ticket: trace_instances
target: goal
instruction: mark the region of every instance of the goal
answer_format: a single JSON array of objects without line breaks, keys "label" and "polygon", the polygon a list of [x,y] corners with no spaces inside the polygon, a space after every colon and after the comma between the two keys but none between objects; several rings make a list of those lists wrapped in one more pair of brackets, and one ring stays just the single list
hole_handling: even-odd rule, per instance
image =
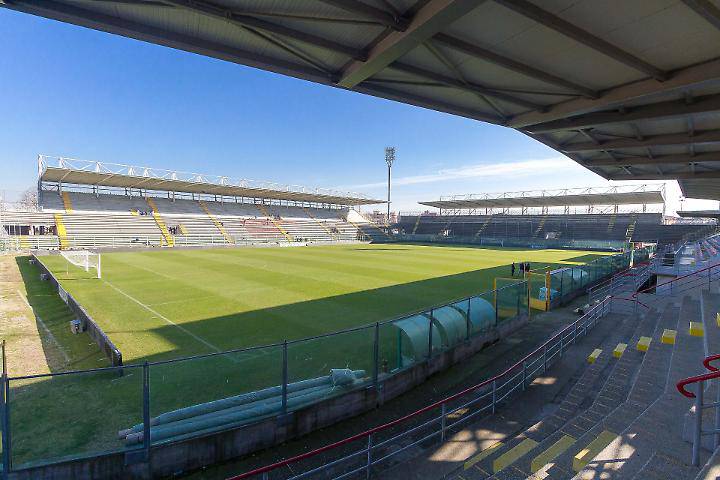
[{"label": "goal", "polygon": [[95,269],[97,273],[97,278],[101,278],[101,257],[99,253],[92,252],[85,250],[79,250],[75,251],[62,251],[61,254],[68,262],[89,272],[91,269]]}]

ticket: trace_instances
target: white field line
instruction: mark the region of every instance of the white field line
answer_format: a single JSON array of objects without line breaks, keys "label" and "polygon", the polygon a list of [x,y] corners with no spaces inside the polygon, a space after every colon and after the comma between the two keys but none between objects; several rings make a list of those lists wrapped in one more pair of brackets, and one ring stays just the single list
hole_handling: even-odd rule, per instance
[{"label": "white field line", "polygon": [[27,299],[19,290],[15,290],[17,294],[32,312],[34,316],[45,333],[50,340],[57,348],[62,355],[64,359],[66,364],[70,364],[70,359],[68,355],[62,346],[57,340],[49,329],[39,316],[36,313],[34,309],[29,303]]},{"label": "white field line", "polygon": [[207,341],[201,337],[195,334],[161,314],[149,306],[130,295],[108,281],[103,279],[102,281],[119,293],[147,310],[154,315],[162,319],[169,324],[179,329],[183,332],[216,352],[221,352],[222,350],[213,344]]}]

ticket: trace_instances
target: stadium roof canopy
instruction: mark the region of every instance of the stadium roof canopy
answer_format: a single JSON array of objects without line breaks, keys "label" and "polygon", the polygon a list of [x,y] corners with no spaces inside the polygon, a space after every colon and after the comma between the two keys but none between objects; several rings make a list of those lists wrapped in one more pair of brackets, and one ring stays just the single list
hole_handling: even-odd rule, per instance
[{"label": "stadium roof canopy", "polygon": [[677,214],[682,217],[691,218],[709,218],[720,219],[720,210],[699,210],[695,211],[678,211]]},{"label": "stadium roof canopy", "polygon": [[381,200],[372,199],[361,194],[352,192],[343,192],[332,190],[241,179],[237,180],[222,176],[215,176],[109,163],[52,157],[39,156],[39,182],[135,189],[240,197],[353,206],[386,203]]},{"label": "stadium roof canopy", "polygon": [[720,178],[720,10],[718,0],[655,0],[611,2],[592,0],[108,0],[2,0],[0,6],[337,87],[513,128],[559,151],[608,180],[683,180],[685,196],[720,199],[720,191],[703,187]]},{"label": "stadium roof canopy", "polygon": [[501,193],[472,195],[462,195],[443,197],[437,201],[419,202],[423,205],[444,209],[512,208],[555,207],[565,206],[624,205],[659,204],[664,202],[664,195],[662,190],[652,190],[648,188],[654,186],[638,185],[630,187],[613,187],[602,189],[590,188]]}]

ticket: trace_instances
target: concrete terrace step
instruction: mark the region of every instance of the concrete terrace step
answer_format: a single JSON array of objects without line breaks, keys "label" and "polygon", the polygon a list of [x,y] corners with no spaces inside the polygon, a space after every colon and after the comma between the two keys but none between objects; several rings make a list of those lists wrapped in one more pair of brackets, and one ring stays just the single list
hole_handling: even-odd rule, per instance
[{"label": "concrete terrace step", "polygon": [[[571,446],[569,439],[577,438],[603,418],[605,412],[611,409],[610,405],[617,404],[623,401],[628,389],[622,386],[632,377],[633,363],[638,364],[643,355],[635,350],[624,355],[625,360],[613,358],[611,354],[602,355],[591,365],[587,368],[562,401],[556,411],[509,441],[494,454],[474,465],[474,471],[470,475],[463,473],[461,478],[491,478],[495,479],[526,478],[531,475],[534,468],[533,461],[538,457],[546,456],[555,457],[561,454]],[[637,339],[643,332],[652,331],[660,315],[654,311],[637,322],[633,317],[623,317],[620,326],[602,344],[606,352],[610,352],[622,340]],[[512,465],[505,461],[503,470],[498,473],[496,460],[513,451],[520,445],[528,445],[528,439],[534,443],[534,448],[521,450],[526,454],[520,456],[510,455],[513,460]]]},{"label": "concrete terrace step", "polygon": [[[645,353],[635,350],[628,350],[617,362],[616,371],[609,379],[598,394],[596,402],[579,420],[589,420],[591,421],[576,422],[568,428],[562,428],[563,433],[574,431],[578,440],[569,448],[555,459],[552,464],[538,472],[530,478],[538,479],[545,478],[567,479],[573,476],[573,465],[584,464],[591,458],[586,455],[581,456],[583,461],[579,462],[574,458],[594,442],[600,447],[604,447],[602,441],[608,441],[615,437],[617,431],[607,426],[605,420],[609,414],[618,410],[619,406],[625,402],[632,391],[637,380],[639,371],[646,365]],[[652,309],[639,323],[634,335],[633,339],[656,332],[663,316]],[[596,450],[590,450],[589,454]],[[629,421],[635,417],[631,416]]]},{"label": "concrete terrace step", "polygon": [[[684,463],[690,461],[691,446],[682,439],[683,417],[692,405],[690,401],[675,391],[674,384],[682,378],[698,373],[704,353],[703,338],[691,336],[686,328],[679,328],[674,346],[662,345],[651,346],[648,354],[660,348],[672,348],[669,365],[647,358],[643,365],[653,368],[640,370],[644,383],[637,383],[640,395],[632,397],[604,421],[604,425],[618,433],[618,437],[592,459],[588,466],[573,478],[580,479],[631,479],[645,469],[649,469],[653,458],[668,457],[680,466],[684,466],[684,476],[700,470]],[[699,299],[685,296],[677,319],[678,328],[682,326],[690,319],[699,317]],[[655,400],[651,400],[659,388],[659,383],[664,385],[662,394]],[[662,382],[662,373],[666,374]]]}]

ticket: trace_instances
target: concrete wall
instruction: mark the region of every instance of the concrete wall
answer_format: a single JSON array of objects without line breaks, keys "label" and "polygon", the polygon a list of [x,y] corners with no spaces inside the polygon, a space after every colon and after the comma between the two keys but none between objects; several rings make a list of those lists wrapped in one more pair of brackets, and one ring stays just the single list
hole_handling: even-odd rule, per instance
[{"label": "concrete wall", "polygon": [[9,476],[11,480],[62,479],[88,480],[100,478],[107,479],[143,479],[163,477],[196,470],[206,466],[234,459],[261,449],[274,446],[343,420],[379,407],[385,402],[406,392],[425,381],[429,376],[443,371],[525,325],[528,321],[527,314],[507,320],[485,333],[471,338],[451,349],[435,354],[432,358],[409,367],[394,374],[380,377],[377,388],[373,384],[302,408],[282,417],[269,418],[246,426],[212,433],[184,440],[153,446],[150,453],[150,461],[132,462],[133,455],[122,452],[66,461],[11,472]]}]

